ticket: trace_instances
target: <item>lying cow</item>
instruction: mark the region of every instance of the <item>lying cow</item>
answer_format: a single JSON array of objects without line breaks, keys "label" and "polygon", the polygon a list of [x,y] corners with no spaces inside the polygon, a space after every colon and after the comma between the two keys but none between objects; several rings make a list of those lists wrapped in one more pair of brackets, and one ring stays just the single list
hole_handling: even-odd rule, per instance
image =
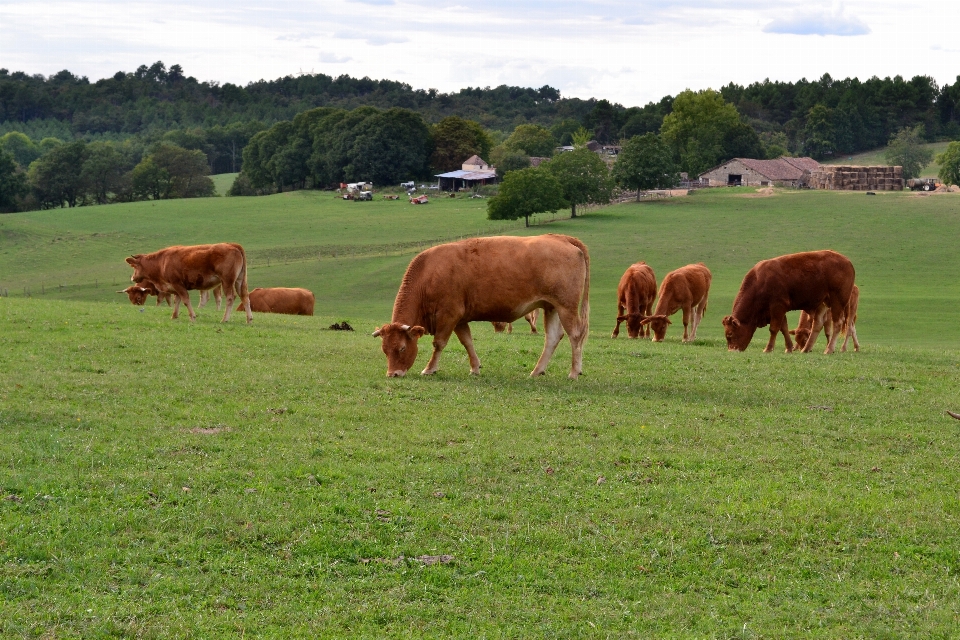
[{"label": "lying cow", "polygon": [[[746,274],[734,302],[732,313],[722,320],[729,351],[743,351],[748,346],[757,328],[770,324],[770,339],[763,352],[773,351],[778,331],[784,336],[786,352],[794,350],[787,326],[786,313],[792,310],[802,310],[815,317],[823,305],[829,310],[834,318],[840,318],[852,292],[856,271],[848,258],[833,251],[825,250],[790,254],[759,262]],[[808,352],[816,341],[820,328],[816,323],[801,351]],[[832,332],[825,353],[833,353],[838,332]]]},{"label": "lying cow", "polygon": [[220,243],[211,245],[175,246],[148,254],[135,254],[125,260],[134,270],[131,280],[139,285],[146,280],[152,281],[158,290],[175,294],[173,318],[178,318],[181,300],[186,303],[191,321],[197,318],[190,301],[189,290],[210,290],[221,284],[227,300],[223,322],[229,321],[234,299],[238,294],[245,306],[248,323],[252,321],[247,285],[245,252],[239,244],[229,243]]},{"label": "lying cow", "polygon": [[570,338],[572,349],[571,379],[576,379],[582,371],[582,349],[589,329],[589,258],[587,248],[577,239],[563,235],[547,234],[533,237],[498,237],[476,238],[435,246],[417,255],[409,265],[396,298],[391,321],[372,333],[382,338],[382,349],[388,360],[388,377],[403,376],[416,361],[418,339],[428,333],[434,336],[432,357],[421,374],[428,375],[437,372],[440,356],[452,333],[456,334],[469,356],[472,374],[479,374],[480,362],[474,349],[469,321],[512,322],[537,308],[544,309],[545,346],[531,376],[542,375],[565,331]]},{"label": "lying cow", "polygon": [[653,342],[663,342],[670,321],[669,317],[681,309],[684,329],[682,341],[686,342],[695,340],[698,327],[707,308],[709,290],[712,282],[712,274],[702,262],[682,267],[667,274],[661,283],[656,309],[653,315],[643,318],[641,322],[645,325],[649,324],[653,331]]},{"label": "lying cow", "polygon": [[[530,326],[532,334],[537,334],[536,322],[539,316],[539,309],[535,309],[523,316]],[[495,332],[498,333],[506,332],[512,334],[512,322],[492,322]]]},{"label": "lying cow", "polygon": [[618,337],[621,323],[626,321],[629,338],[649,337],[649,326],[642,324],[643,318],[650,315],[657,292],[657,286],[654,272],[650,266],[642,261],[634,264],[627,268],[619,283],[617,292],[618,310],[616,326],[612,333],[612,338]]},{"label": "lying cow", "polygon": [[[859,287],[854,285],[848,302],[841,317],[838,322],[834,322],[831,311],[824,306],[819,310],[822,316],[820,323],[824,328],[828,343],[834,331],[842,331],[845,337],[840,350],[846,353],[848,340],[853,337],[854,350],[859,352],[859,342],[857,337],[855,325],[859,301]],[[797,349],[804,348],[813,330],[815,316],[811,316],[805,311],[801,311],[797,329],[791,330],[790,334],[795,336]]]},{"label": "lying cow", "polygon": [[[256,288],[249,292],[250,307],[253,312],[314,316],[315,296],[311,291],[301,288]],[[242,302],[235,311],[240,311],[243,306]]]},{"label": "lying cow", "polygon": [[137,306],[144,306],[146,301],[149,296],[157,296],[156,306],[160,306],[161,302],[166,302],[170,307],[172,294],[159,291],[156,286],[148,280],[145,280],[140,283],[132,285],[116,293],[126,293],[131,303]]}]

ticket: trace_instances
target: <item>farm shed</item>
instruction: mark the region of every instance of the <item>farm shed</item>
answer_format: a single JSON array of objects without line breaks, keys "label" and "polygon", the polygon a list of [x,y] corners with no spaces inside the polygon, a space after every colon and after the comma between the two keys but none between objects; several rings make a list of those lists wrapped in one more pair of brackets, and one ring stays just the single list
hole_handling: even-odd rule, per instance
[{"label": "farm shed", "polygon": [[841,165],[823,165],[816,170],[811,172],[809,187],[817,189],[865,191],[903,191],[902,166],[863,166]]},{"label": "farm shed", "polygon": [[462,169],[436,175],[440,190],[449,191],[454,191],[479,185],[490,184],[496,182],[496,169],[475,155],[462,163]]},{"label": "farm shed", "polygon": [[699,175],[700,181],[710,186],[787,186],[799,186],[804,183],[811,173],[821,166],[818,162],[808,157],[796,158],[782,156],[778,159],[764,160],[742,158],[735,158]]}]

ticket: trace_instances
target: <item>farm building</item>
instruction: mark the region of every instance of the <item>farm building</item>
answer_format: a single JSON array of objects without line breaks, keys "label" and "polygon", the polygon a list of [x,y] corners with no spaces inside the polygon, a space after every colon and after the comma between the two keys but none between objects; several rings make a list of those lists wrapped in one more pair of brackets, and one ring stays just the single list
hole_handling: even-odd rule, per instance
[{"label": "farm building", "polygon": [[462,189],[468,189],[478,185],[490,184],[496,182],[496,170],[478,156],[474,155],[462,164],[463,169],[436,175],[440,190],[448,191],[456,191]]},{"label": "farm building", "polygon": [[700,181],[710,186],[791,186],[795,187],[805,183],[810,174],[822,166],[810,157],[797,158],[782,156],[778,159],[764,160],[742,158],[735,158],[699,175]]}]

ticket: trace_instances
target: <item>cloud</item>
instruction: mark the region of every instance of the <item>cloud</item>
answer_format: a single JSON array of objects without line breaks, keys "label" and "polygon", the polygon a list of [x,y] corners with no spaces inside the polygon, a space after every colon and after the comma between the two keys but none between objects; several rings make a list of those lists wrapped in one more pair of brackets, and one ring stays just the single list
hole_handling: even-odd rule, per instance
[{"label": "cloud", "polygon": [[778,19],[766,25],[762,30],[766,33],[798,35],[843,36],[856,36],[867,35],[871,33],[870,27],[858,18],[844,15],[843,6],[841,5],[833,10],[800,10],[787,17]]},{"label": "cloud", "polygon": [[320,62],[327,63],[332,63],[336,64],[349,62],[353,59],[348,56],[340,57],[333,53],[327,52],[321,52],[319,58]]},{"label": "cloud", "polygon": [[380,5],[378,6],[387,5],[391,5],[395,4],[394,0],[347,0],[348,2],[355,3],[370,5]]},{"label": "cloud", "polygon": [[340,39],[353,39],[365,41],[368,45],[375,46],[382,46],[390,44],[404,43],[410,40],[404,36],[393,35],[383,32],[378,33],[374,32],[364,32],[349,30],[335,32],[334,37]]}]

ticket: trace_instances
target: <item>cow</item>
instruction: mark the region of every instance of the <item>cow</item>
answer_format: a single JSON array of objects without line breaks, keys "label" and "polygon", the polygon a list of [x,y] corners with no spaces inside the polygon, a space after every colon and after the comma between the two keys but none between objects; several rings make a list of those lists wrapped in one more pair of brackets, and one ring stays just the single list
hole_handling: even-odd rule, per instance
[{"label": "cow", "polygon": [[530,376],[538,376],[544,373],[564,332],[569,336],[572,347],[572,362],[569,377],[576,380],[582,370],[582,351],[589,327],[589,257],[587,247],[577,239],[563,235],[547,234],[533,237],[498,237],[476,238],[435,246],[415,256],[406,270],[395,301],[391,323],[379,327],[372,335],[382,339],[381,347],[387,358],[387,377],[403,376],[416,361],[418,339],[427,333],[433,335],[433,355],[421,375],[434,374],[438,369],[440,355],[453,332],[468,352],[472,374],[479,374],[481,365],[474,348],[469,325],[471,321],[511,322],[538,308],[544,311],[545,348]]},{"label": "cow", "polygon": [[709,290],[712,282],[712,274],[702,262],[685,266],[668,273],[664,278],[659,289],[657,305],[653,315],[641,319],[643,325],[649,324],[653,331],[653,342],[663,342],[670,321],[669,317],[681,309],[684,329],[682,342],[691,342],[695,340],[698,327],[707,308]]},{"label": "cow", "polygon": [[123,290],[116,292],[126,294],[132,304],[139,306],[143,306],[149,296],[157,296],[156,306],[160,306],[161,302],[166,302],[170,307],[172,294],[159,291],[156,286],[148,280],[145,280],[140,283],[132,285]]},{"label": "cow", "polygon": [[[535,309],[523,316],[530,326],[532,334],[538,334],[536,323],[539,316],[539,309]],[[512,323],[504,322],[492,322],[496,334],[497,333],[501,333],[505,331],[512,334]]]},{"label": "cow", "polygon": [[649,326],[642,323],[643,318],[650,315],[657,292],[657,285],[655,275],[651,267],[642,261],[628,267],[621,278],[617,289],[618,309],[616,326],[612,333],[612,338],[618,337],[621,323],[626,321],[629,338],[649,337]]},{"label": "cow", "polygon": [[[734,302],[731,315],[724,317],[722,322],[729,351],[743,351],[748,346],[757,328],[770,324],[770,338],[764,352],[773,351],[778,331],[784,336],[786,351],[790,353],[793,349],[785,314],[791,310],[802,310],[813,316],[818,316],[822,306],[829,310],[834,318],[840,318],[849,299],[854,285],[855,270],[850,260],[841,254],[830,250],[789,254],[759,262],[746,274]],[[802,352],[809,352],[815,342],[820,329],[817,322],[813,328],[811,335],[802,348]],[[833,353],[838,332],[834,331],[824,353]]]},{"label": "cow", "polygon": [[148,254],[135,254],[125,260],[135,270],[130,279],[138,285],[146,280],[152,281],[158,290],[176,294],[172,318],[177,319],[181,301],[186,303],[191,322],[197,317],[190,302],[189,290],[209,290],[221,283],[227,297],[223,322],[227,322],[233,309],[232,304],[237,294],[244,303],[248,323],[252,322],[247,285],[245,252],[238,243],[220,243],[211,245],[179,246],[170,247]]},{"label": "cow", "polygon": [[[252,312],[314,316],[315,296],[311,291],[301,288],[255,288],[248,293]],[[235,309],[239,312],[243,306],[243,302]]]},{"label": "cow", "polygon": [[[833,331],[842,331],[845,337],[840,350],[846,353],[848,340],[853,337],[854,350],[859,352],[859,343],[856,331],[855,324],[857,317],[860,291],[858,286],[854,285],[848,302],[841,317],[838,322],[834,322],[831,311],[825,307],[818,310],[822,315],[821,325],[824,327],[828,342]],[[805,310],[801,312],[796,330],[790,330],[790,334],[795,336],[797,348],[803,348],[812,333],[815,316],[811,316]]]}]

